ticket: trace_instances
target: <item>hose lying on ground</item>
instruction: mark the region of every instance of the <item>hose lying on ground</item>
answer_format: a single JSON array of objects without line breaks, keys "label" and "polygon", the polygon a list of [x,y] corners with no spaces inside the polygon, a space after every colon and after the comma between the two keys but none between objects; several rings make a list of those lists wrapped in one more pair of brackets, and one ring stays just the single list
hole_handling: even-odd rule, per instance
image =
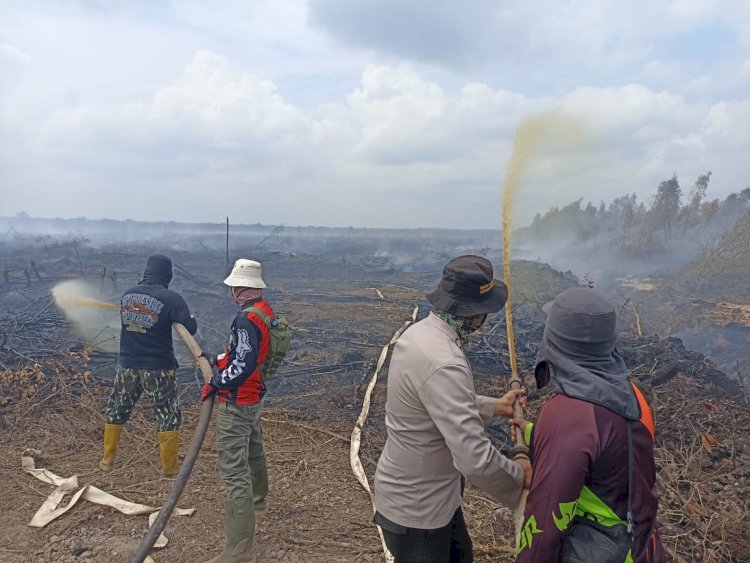
[{"label": "hose lying on ground", "polygon": [[[359,483],[369,495],[374,511],[375,511],[374,498],[359,456],[362,429],[369,412],[371,394],[377,381],[379,372],[384,363],[390,347],[395,343],[406,328],[415,322],[419,307],[415,307],[410,320],[405,321],[401,327],[394,334],[389,343],[383,347],[377,363],[375,371],[369,383],[364,396],[362,409],[353,429],[350,444],[350,465]],[[378,525],[377,529],[383,546],[386,563],[393,563],[394,558],[386,546],[382,531]]]}]

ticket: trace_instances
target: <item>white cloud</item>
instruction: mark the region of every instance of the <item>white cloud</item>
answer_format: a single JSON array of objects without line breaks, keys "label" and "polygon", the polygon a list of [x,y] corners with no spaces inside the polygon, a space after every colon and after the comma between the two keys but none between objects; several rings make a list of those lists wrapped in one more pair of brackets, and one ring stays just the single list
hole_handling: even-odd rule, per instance
[{"label": "white cloud", "polygon": [[[129,159],[136,159],[139,165],[146,165],[149,172],[180,175],[196,173],[215,163],[243,160],[256,166],[263,166],[289,152],[298,153],[299,135],[309,129],[310,121],[297,109],[283,101],[272,82],[246,74],[238,74],[231,70],[226,58],[206,51],[198,52],[177,81],[158,90],[151,100],[120,104],[95,105],[87,104],[54,112],[42,131],[42,143],[49,156],[66,166],[86,168],[90,165],[100,169],[108,163],[118,170],[129,167],[137,176],[141,166],[133,167]],[[103,158],[90,159],[93,154]]]},{"label": "white cloud", "polygon": [[[439,1],[427,18],[421,18],[433,3],[361,3],[355,11],[338,2],[311,0],[310,9],[295,0],[242,3],[221,0],[208,11],[202,2],[180,0],[169,4],[137,3],[92,9],[41,3],[27,13],[19,4],[0,25],[0,63],[17,65],[13,86],[0,91],[0,170],[4,213],[26,209],[30,197],[40,215],[79,215],[203,221],[227,214],[227,202],[263,202],[262,220],[277,223],[384,226],[496,227],[499,223],[501,185],[517,126],[529,115],[569,116],[536,145],[517,202],[519,223],[539,211],[580,198],[597,202],[636,191],[645,200],[660,182],[676,171],[687,184],[707,169],[714,171],[708,196],[718,197],[746,186],[750,104],[747,32],[738,22],[750,9],[727,0],[622,3],[615,0],[502,4],[488,0],[466,6]],[[709,34],[726,30],[731,52],[723,60],[680,58],[674,49],[697,28]],[[122,205],[122,194],[150,205]],[[399,22],[386,29],[376,24],[379,17]],[[447,37],[441,31],[444,21],[454,29]],[[198,207],[179,202],[190,199],[201,201]]]},{"label": "white cloud", "polygon": [[[300,222],[342,224],[325,211],[340,207],[348,223],[397,226],[410,219],[422,225],[475,226],[490,227],[496,224],[503,173],[509,159],[514,130],[525,116],[548,113],[566,117],[564,124],[547,130],[534,148],[518,205],[519,219],[581,197],[599,203],[636,190],[646,195],[674,170],[690,179],[711,166],[719,154],[739,156],[750,144],[741,122],[747,122],[750,102],[709,104],[688,102],[680,96],[634,84],[616,88],[579,88],[561,97],[531,98],[473,82],[450,94],[409,66],[370,66],[363,71],[360,86],[339,101],[308,113],[284,101],[273,82],[234,70],[226,57],[199,51],[178,80],[159,89],[149,101],[115,105],[87,105],[55,112],[46,124],[42,138],[43,151],[63,167],[88,175],[91,183],[128,173],[128,181],[154,185],[189,181],[197,190],[220,182],[222,192],[235,201],[249,190],[262,190],[274,203],[279,222],[290,222],[285,213]],[[297,209],[289,203],[312,200],[319,206],[318,216],[312,214],[316,206]],[[741,168],[724,177],[741,182]]]},{"label": "white cloud", "polygon": [[0,43],[0,61],[1,59],[4,65],[10,62],[25,64],[30,62],[31,58],[29,53],[24,51],[13,45],[6,43]]},{"label": "white cloud", "polygon": [[20,81],[25,67],[31,60],[30,54],[12,44],[0,42],[0,98],[15,88]]}]

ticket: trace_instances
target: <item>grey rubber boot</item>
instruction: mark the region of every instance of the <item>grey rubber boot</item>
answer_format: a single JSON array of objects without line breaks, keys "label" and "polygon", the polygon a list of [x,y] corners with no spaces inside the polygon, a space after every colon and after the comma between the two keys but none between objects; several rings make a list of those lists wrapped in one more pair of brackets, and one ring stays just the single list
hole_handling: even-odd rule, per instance
[{"label": "grey rubber boot", "polygon": [[266,515],[267,510],[266,498],[268,491],[268,476],[267,467],[265,462],[262,464],[251,464],[251,479],[255,510],[256,516]]},{"label": "grey rubber boot", "polygon": [[212,559],[206,563],[252,563],[256,561],[253,555],[253,547],[255,531],[255,518],[254,501],[250,498],[229,500],[225,502],[225,526],[226,542],[224,551],[218,556]]}]

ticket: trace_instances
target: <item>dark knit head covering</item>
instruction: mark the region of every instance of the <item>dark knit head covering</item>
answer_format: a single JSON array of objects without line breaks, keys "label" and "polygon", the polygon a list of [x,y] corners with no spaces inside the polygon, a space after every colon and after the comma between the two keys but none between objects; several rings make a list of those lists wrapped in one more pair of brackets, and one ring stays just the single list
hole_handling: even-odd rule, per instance
[{"label": "dark knit head covering", "polygon": [[143,282],[150,284],[154,284],[168,286],[172,278],[172,262],[170,258],[164,255],[156,255],[148,257],[143,277]]}]

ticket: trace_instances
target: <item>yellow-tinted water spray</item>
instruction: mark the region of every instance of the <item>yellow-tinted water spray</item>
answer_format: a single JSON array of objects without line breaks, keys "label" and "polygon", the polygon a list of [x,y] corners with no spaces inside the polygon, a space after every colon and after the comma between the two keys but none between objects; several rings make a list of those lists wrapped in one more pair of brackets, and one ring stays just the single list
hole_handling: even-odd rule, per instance
[{"label": "yellow-tinted water spray", "polygon": [[62,295],[59,299],[56,299],[57,304],[63,308],[76,307],[90,307],[94,308],[116,310],[120,308],[117,305],[103,302],[87,298],[74,297],[66,295]]},{"label": "yellow-tinted water spray", "polygon": [[[516,193],[524,172],[527,168],[533,151],[543,143],[564,146],[569,149],[574,145],[580,144],[583,138],[581,122],[569,117],[557,114],[549,114],[530,117],[523,121],[516,132],[512,155],[505,175],[503,187],[502,229],[503,233],[503,277],[510,294],[511,282],[510,263],[512,219],[512,206]],[[508,346],[512,377],[517,377],[517,364],[511,299],[509,294],[505,309],[508,338]]]},{"label": "yellow-tinted water spray", "polygon": [[67,319],[72,322],[81,336],[86,339],[87,344],[104,351],[111,352],[117,352],[119,348],[118,344],[120,327],[119,306],[114,304],[97,300],[90,296],[96,294],[97,290],[92,286],[80,280],[69,280],[57,284],[51,291],[56,304],[64,313]]},{"label": "yellow-tinted water spray", "polygon": [[512,205],[516,190],[529,157],[531,147],[542,128],[540,118],[529,118],[522,123],[518,129],[515,137],[513,151],[508,169],[505,175],[503,193],[502,225],[503,237],[503,276],[509,292],[508,299],[505,307],[509,355],[512,375],[517,375],[517,362],[515,350],[515,337],[513,325],[512,306],[510,295],[511,282],[510,265],[511,233],[511,225]]},{"label": "yellow-tinted water spray", "polygon": [[[536,148],[540,141],[550,138],[557,141],[563,140],[567,143],[580,140],[580,130],[572,120],[557,115],[531,117],[524,120],[517,130],[510,162],[504,179],[502,220],[503,240],[503,276],[509,292],[508,299],[505,307],[509,356],[511,368],[510,389],[518,389],[522,387],[522,382],[518,374],[512,308],[510,296],[511,282],[510,263],[512,203],[523,174],[528,165],[532,150]],[[516,538],[516,547],[520,546],[520,541],[527,491],[524,490],[514,514]],[[514,441],[516,445],[512,453],[513,460],[528,460],[528,451],[524,445],[523,432],[516,426]],[[524,414],[517,398],[513,410],[515,418],[523,418]]]}]

